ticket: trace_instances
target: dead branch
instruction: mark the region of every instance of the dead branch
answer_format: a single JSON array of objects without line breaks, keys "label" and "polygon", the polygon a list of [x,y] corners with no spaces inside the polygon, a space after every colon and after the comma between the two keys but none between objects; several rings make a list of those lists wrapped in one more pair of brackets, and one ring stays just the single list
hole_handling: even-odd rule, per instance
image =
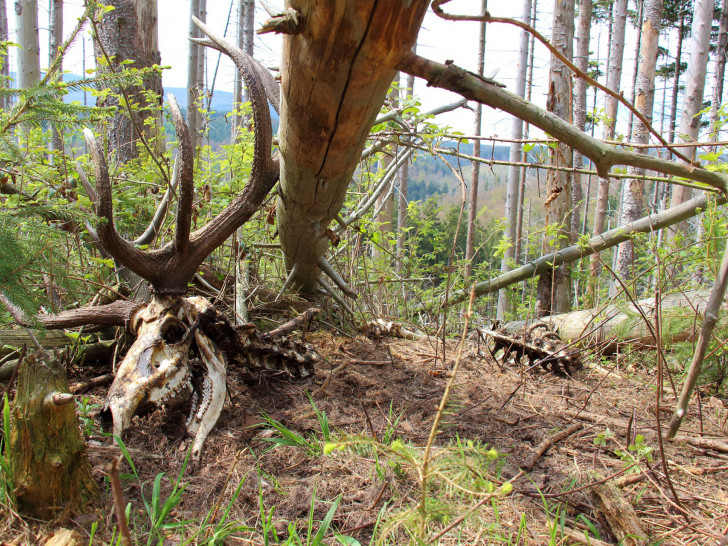
[{"label": "dead branch", "polygon": [[713,286],[708,304],[705,312],[701,330],[688,373],[687,377],[684,383],[669,426],[668,438],[673,438],[677,433],[687,410],[688,405],[699,376],[718,317],[728,284],[728,247],[726,247],[720,268]]},{"label": "dead branch", "polygon": [[549,438],[544,438],[540,443],[525,459],[521,467],[522,468],[529,471],[533,468],[538,460],[551,446],[572,434],[581,428],[582,424],[577,422],[569,426],[569,427]]},{"label": "dead branch", "polygon": [[[630,239],[634,234],[651,232],[674,224],[696,215],[706,208],[711,202],[711,197],[707,195],[701,195],[673,208],[649,216],[606,232],[592,238],[584,245],[579,244],[564,248],[554,253],[543,256],[527,264],[510,271],[493,279],[476,284],[475,290],[476,296],[482,296],[499,290],[510,285],[536,276],[554,267],[574,261],[612,247]],[[451,297],[451,303],[458,303],[463,301],[469,296],[465,290],[461,290],[454,293]],[[721,196],[714,201],[717,207],[728,202],[725,197]],[[437,302],[433,300],[422,304],[416,308],[426,308]]]},{"label": "dead branch", "polygon": [[477,75],[449,63],[444,65],[410,53],[398,66],[401,71],[427,80],[429,85],[450,90],[468,98],[519,117],[528,123],[541,129],[562,142],[580,152],[594,163],[601,178],[608,178],[610,169],[617,164],[647,169],[686,178],[709,185],[725,193],[728,189],[728,175],[708,171],[700,167],[677,163],[650,156],[616,148],[588,135],[553,114],[506,90],[485,81]]},{"label": "dead branch", "polygon": [[306,328],[313,318],[320,312],[320,308],[312,307],[293,319],[273,330],[265,334],[267,338],[273,340],[288,335],[295,330],[301,328]]},{"label": "dead branch", "polygon": [[510,24],[518,27],[527,32],[540,41],[549,51],[555,57],[581,79],[621,102],[628,110],[640,120],[648,130],[663,146],[667,148],[679,158],[689,164],[695,164],[690,159],[673,149],[669,143],[652,126],[649,120],[642,115],[635,107],[621,95],[595,80],[577,67],[545,37],[534,28],[528,24],[513,18],[493,17],[486,11],[484,15],[476,16],[447,14],[439,6],[451,0],[435,0],[432,5],[433,10],[440,18],[451,20],[481,21],[485,22]]},{"label": "dead branch", "polygon": [[120,455],[112,460],[109,469],[109,475],[113,496],[115,513],[123,546],[132,546],[132,542],[128,525],[125,513],[125,503],[119,475],[119,467],[124,455]]}]

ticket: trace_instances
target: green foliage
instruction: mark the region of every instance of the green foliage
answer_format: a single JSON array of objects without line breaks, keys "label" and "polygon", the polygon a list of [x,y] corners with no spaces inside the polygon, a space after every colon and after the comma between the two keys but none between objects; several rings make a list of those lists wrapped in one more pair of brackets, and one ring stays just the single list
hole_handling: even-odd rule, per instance
[{"label": "green foliage", "polygon": [[3,397],[2,418],[3,416],[2,429],[2,435],[0,438],[0,505],[5,513],[11,513],[14,509],[16,505],[13,482],[13,476],[8,449],[8,443],[10,431],[10,407],[7,393],[3,393]]},{"label": "green foliage", "polygon": [[80,398],[75,398],[77,412],[81,425],[81,429],[84,436],[88,437],[93,434],[95,427],[95,422],[93,414],[101,407],[99,404],[94,404],[90,402],[90,399],[87,395]]}]

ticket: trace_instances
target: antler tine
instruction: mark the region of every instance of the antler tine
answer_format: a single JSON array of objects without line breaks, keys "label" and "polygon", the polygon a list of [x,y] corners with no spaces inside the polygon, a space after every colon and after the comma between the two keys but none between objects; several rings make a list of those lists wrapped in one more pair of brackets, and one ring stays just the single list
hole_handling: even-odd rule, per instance
[{"label": "antler tine", "polygon": [[180,149],[179,194],[178,206],[176,218],[175,252],[184,252],[189,242],[189,238],[192,212],[194,188],[194,153],[192,149],[189,130],[175,97],[169,93],[168,99]]},{"label": "antler tine", "polygon": [[272,135],[272,127],[265,87],[259,72],[264,67],[256,68],[255,62],[247,55],[210,31],[203,23],[193,16],[193,20],[200,29],[215,45],[233,59],[240,69],[251,98],[255,130],[254,153],[250,177],[244,189],[229,206],[224,209],[219,215],[202,228],[194,232],[190,237],[192,250],[190,258],[200,262],[216,248],[240,226],[244,223],[257,211],[263,200],[278,179],[279,173],[278,162],[271,157]]},{"label": "antler tine", "polygon": [[213,43],[230,57],[241,71],[245,84],[248,89],[253,109],[253,115],[255,126],[255,149],[251,177],[257,168],[266,170],[272,168],[271,150],[272,138],[272,128],[266,90],[254,60],[244,52],[209,30],[205,24],[193,16],[193,21],[198,27]]},{"label": "antler tine", "polygon": [[[244,57],[246,57],[260,78],[262,82],[267,97],[270,103],[278,114],[280,114],[280,94],[279,85],[272,73],[259,62],[237,47],[223,40],[224,46],[215,42],[208,38],[188,38],[191,42],[214,49],[229,56],[240,70],[244,62]],[[464,98],[463,102],[468,102]]]},{"label": "antler tine", "polygon": [[146,279],[153,278],[154,268],[145,254],[120,236],[115,229],[111,186],[107,164],[101,148],[90,129],[84,129],[83,133],[94,162],[98,200],[96,204],[96,212],[99,217],[106,220],[97,226],[98,237],[104,247],[109,253],[114,258],[121,264]]}]

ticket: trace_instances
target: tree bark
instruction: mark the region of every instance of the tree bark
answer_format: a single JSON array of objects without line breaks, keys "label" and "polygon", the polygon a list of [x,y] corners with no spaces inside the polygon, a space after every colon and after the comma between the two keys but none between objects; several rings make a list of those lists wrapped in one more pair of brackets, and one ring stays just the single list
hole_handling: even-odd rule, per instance
[{"label": "tree bark", "polygon": [[[49,60],[49,67],[63,43],[63,0],[50,0],[50,37]],[[52,129],[51,150],[63,152],[63,142],[62,137],[57,127],[53,124]],[[63,75],[62,64],[58,66],[58,75],[59,81],[62,81]]]},{"label": "tree bark", "polygon": [[277,225],[288,272],[297,264],[293,279],[295,287],[309,293],[314,292],[320,271],[318,261],[328,247],[327,227],[340,209],[369,132],[401,60],[409,55],[428,5],[426,0],[416,0],[408,4],[393,0],[382,1],[362,0],[354,3],[340,0],[318,4],[309,0],[298,0],[287,4],[302,14],[300,33],[284,36],[281,72],[282,89],[280,142],[281,164],[280,189],[276,207]]},{"label": "tree bark", "polygon": [[[254,56],[254,44],[255,8],[253,0],[238,0],[238,24],[237,47],[245,52],[252,57]],[[236,111],[242,103],[248,102],[247,91],[243,89],[243,83],[241,71],[237,70],[233,98],[233,107]],[[232,138],[235,139],[238,129],[244,121],[243,117],[235,114],[232,121]]]},{"label": "tree bark", "polygon": [[[520,264],[526,258],[522,255],[524,208],[527,168],[521,169],[519,187],[519,200],[517,218],[516,237],[514,243],[514,255],[516,264]],[[530,102],[532,96],[533,82],[534,58],[534,49],[535,37],[530,35],[528,45],[528,74],[526,80],[526,99]],[[538,6],[537,5],[537,0],[533,0],[532,11],[530,17],[530,25],[535,27]],[[529,132],[529,125],[527,122],[523,131],[523,139],[528,138]],[[526,164],[527,155],[522,149],[521,162]]]},{"label": "tree bark", "polygon": [[[467,280],[472,276],[473,262],[475,253],[474,244],[477,226],[478,192],[480,168],[480,162],[473,162],[472,171],[466,240],[465,259],[465,276]],[[486,23],[481,21],[477,64],[476,69],[477,73],[482,76],[484,72],[484,66],[486,39]],[[476,106],[474,121],[474,135],[481,136],[482,106],[479,102]],[[474,141],[473,153],[474,157],[480,157],[481,147],[481,140],[477,138]],[[485,13],[487,9],[487,0],[481,0],[481,13]],[[524,69],[524,79],[525,77],[525,65],[522,65]],[[529,5],[531,0],[525,0]],[[528,17],[530,16],[530,7]]]},{"label": "tree bark", "polygon": [[[571,197],[572,175],[567,171],[550,171],[547,178],[546,202],[544,202],[546,226],[555,226],[555,233],[546,239],[544,250],[568,247],[571,241]],[[571,302],[570,268],[563,265],[547,271],[542,274],[538,282],[538,306],[537,313],[542,316],[569,311]],[[547,110],[567,122],[572,122],[572,96],[571,71],[552,54],[547,103]],[[555,0],[551,42],[570,60],[573,56],[574,18],[574,0]],[[572,149],[560,142],[556,148],[550,148],[550,164],[563,167],[571,167],[573,158]]]},{"label": "tree bark", "polygon": [[85,445],[81,437],[73,399],[69,393],[65,366],[59,357],[51,357],[47,352],[27,356],[20,368],[9,433],[9,451],[15,491],[21,510],[36,517],[50,519],[63,510],[84,512],[87,501],[97,494],[97,486],[92,476]]},{"label": "tree bark", "polygon": [[[710,45],[710,39],[714,7],[714,0],[696,0],[689,46],[689,57],[680,127],[680,134],[689,141],[694,141],[698,138],[701,117],[699,113],[703,108],[703,100]],[[673,189],[672,205],[677,205],[691,198],[691,189],[679,186]],[[676,235],[680,232],[685,232],[685,223],[673,227],[668,232],[669,241],[674,241]],[[693,148],[694,155],[697,148]]]},{"label": "tree bark", "polygon": [[[574,63],[584,73],[588,72],[589,49],[592,11],[592,0],[580,0],[579,11],[576,52]],[[587,85],[585,80],[578,77],[574,83],[574,123],[579,130],[584,131],[586,122]],[[580,216],[579,212],[583,199],[582,178],[580,173],[574,173],[573,180],[572,203],[572,236],[574,240],[579,237],[581,230]],[[574,168],[579,169],[583,168],[583,155],[576,150],[573,160]]]},{"label": "tree bark", "polygon": [[[139,58],[136,64],[146,67],[161,65],[161,54],[159,50],[157,0],[135,0],[139,34]],[[141,117],[145,119],[151,116],[153,120],[153,125],[145,124],[144,129],[153,146],[154,152],[161,156],[165,149],[165,143],[162,137],[162,130],[163,122],[162,109],[164,89],[163,89],[161,73],[144,78],[144,88],[148,91],[153,91],[155,98],[151,105],[145,101],[144,106],[153,109],[148,114]]]},{"label": "tree bark", "polygon": [[38,31],[38,11],[37,0],[15,0],[15,10],[17,18],[18,60],[18,88],[27,89],[37,84],[40,80],[40,53]]},{"label": "tree bark", "polygon": [[726,56],[728,52],[728,0],[723,0],[720,19],[718,39],[716,50],[716,61],[715,80],[711,102],[710,123],[711,139],[717,141],[719,132],[717,127],[718,119],[718,111],[722,102],[723,89],[726,61]]},{"label": "tree bark", "polygon": [[[9,36],[8,27],[8,22],[6,0],[0,0],[0,41],[7,41]],[[6,77],[9,77],[9,52],[5,51],[5,56],[0,67],[0,77],[6,78],[2,81],[8,81]],[[8,108],[10,103],[7,97],[0,97],[0,109],[4,110]]]},{"label": "tree bark", "polygon": [[[639,53],[641,46],[642,33],[639,31],[635,47],[634,68],[632,82],[630,103],[634,105],[635,101],[637,82],[638,67],[640,56],[639,58]],[[641,28],[644,17],[644,6],[645,0],[636,0],[639,5],[637,24],[637,28]],[[631,141],[633,133],[633,125],[634,115],[632,111],[629,112],[628,131],[628,136],[627,140]]]},{"label": "tree bark", "polygon": [[[644,15],[635,101],[635,108],[651,123],[654,101],[656,67],[663,0],[644,0]],[[625,179],[622,184],[621,211],[619,225],[624,225],[634,221],[641,217],[643,212],[644,188],[644,181],[640,179]],[[618,251],[616,272],[625,280],[632,278],[632,269],[634,257],[634,246],[631,240],[620,244]],[[649,130],[641,121],[637,120],[634,133],[634,141],[640,144],[647,144],[649,140]],[[645,174],[645,169],[633,168],[628,169],[630,173],[640,176]]]},{"label": "tree bark", "polygon": [[678,33],[678,38],[676,55],[675,60],[675,73],[673,78],[673,82],[671,100],[670,117],[668,139],[670,143],[674,142],[677,116],[677,107],[679,92],[679,87],[681,72],[680,66],[682,61],[682,57],[683,41],[685,33],[685,16],[683,13],[680,18],[680,23]]},{"label": "tree bark", "polygon": [[[607,76],[607,87],[616,93],[620,92],[625,42],[625,34],[628,0],[617,0],[612,38],[609,55],[610,61]],[[597,198],[594,215],[593,236],[596,236],[604,232],[608,205],[610,180],[600,176],[598,185]],[[610,140],[614,139],[618,106],[617,97],[607,96],[605,103],[605,115],[607,119],[604,125],[603,137]],[[590,272],[588,286],[589,298],[591,302],[596,302],[596,291],[601,271],[601,262],[599,254],[595,254],[590,261]]]},{"label": "tree bark", "polygon": [[[97,25],[99,34],[94,43],[94,51],[97,58],[102,58],[107,54],[111,60],[111,66],[99,65],[98,71],[111,71],[119,74],[124,68],[124,62],[133,61],[133,67],[138,69],[153,66],[143,55],[139,24],[137,18],[137,6],[134,0],[108,0],[105,4],[116,8],[105,13]],[[118,111],[108,122],[108,147],[116,153],[116,162],[125,163],[137,157],[137,141],[140,131],[144,130],[146,113],[143,109],[147,102],[140,88],[126,88],[126,95],[133,105],[139,105],[143,108],[133,108],[131,112],[117,97],[100,98],[96,101],[98,106],[118,106]],[[121,88],[113,88],[113,95],[123,95]]]},{"label": "tree bark", "polygon": [[[516,246],[518,222],[521,169],[514,164],[521,160],[522,148],[521,142],[516,142],[523,138],[523,120],[515,115],[512,120],[511,133],[512,142],[510,146],[509,160],[512,164],[508,170],[506,193],[505,212],[506,230],[504,234],[509,244],[504,253],[501,265],[501,272],[505,273],[511,269],[511,264],[516,257]],[[519,51],[515,92],[518,96],[525,97],[526,89],[526,78],[528,69],[529,33],[522,31],[520,35]],[[510,307],[506,290],[499,291],[496,316],[498,320],[503,320]],[[530,24],[532,4],[531,0],[523,0],[522,19],[524,23]],[[484,74],[481,69],[480,75]]]},{"label": "tree bark", "polygon": [[[201,89],[198,86],[198,59],[200,55],[204,55],[202,46],[189,40],[187,98],[187,122],[190,133],[190,138],[193,150],[195,151],[200,142],[199,134],[200,124],[199,102]],[[190,13],[189,34],[191,38],[200,38],[201,34],[197,26],[192,22],[191,17],[194,16],[201,20],[200,4],[202,0],[191,0],[190,5]]]}]

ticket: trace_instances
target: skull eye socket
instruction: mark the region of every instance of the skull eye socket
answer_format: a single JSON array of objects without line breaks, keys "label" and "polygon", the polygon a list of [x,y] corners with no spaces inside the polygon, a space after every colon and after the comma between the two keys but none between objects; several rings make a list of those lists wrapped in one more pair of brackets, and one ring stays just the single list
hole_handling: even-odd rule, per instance
[{"label": "skull eye socket", "polygon": [[188,329],[183,322],[175,318],[171,317],[163,323],[161,330],[161,337],[166,344],[173,345],[178,344],[186,340]]}]

